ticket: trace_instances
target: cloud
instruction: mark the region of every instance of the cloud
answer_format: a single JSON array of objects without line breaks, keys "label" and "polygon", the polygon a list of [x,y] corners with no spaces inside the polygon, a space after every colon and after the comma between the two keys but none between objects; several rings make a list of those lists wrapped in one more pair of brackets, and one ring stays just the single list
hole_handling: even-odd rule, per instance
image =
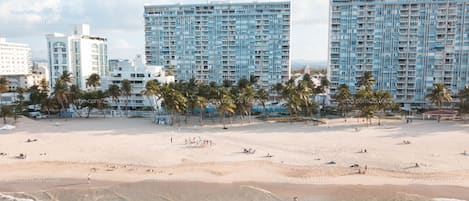
[{"label": "cloud", "polygon": [[39,1],[35,0],[2,0],[0,3],[0,25],[6,25],[19,24],[28,26],[40,23],[51,22],[57,21],[60,17],[59,8],[60,0],[43,0]]}]

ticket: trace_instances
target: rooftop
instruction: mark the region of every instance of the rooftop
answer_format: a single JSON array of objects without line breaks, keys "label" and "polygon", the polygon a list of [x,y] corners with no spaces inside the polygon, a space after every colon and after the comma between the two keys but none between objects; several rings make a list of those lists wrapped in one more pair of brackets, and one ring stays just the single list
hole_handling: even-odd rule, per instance
[{"label": "rooftop", "polygon": [[185,6],[204,5],[239,5],[246,4],[263,3],[267,4],[272,3],[290,3],[290,0],[244,0],[240,1],[234,1],[236,2],[230,1],[211,1],[203,2],[189,3],[185,4],[181,2],[177,3],[145,3],[144,6],[147,7],[151,7],[156,6],[154,7],[165,6]]}]

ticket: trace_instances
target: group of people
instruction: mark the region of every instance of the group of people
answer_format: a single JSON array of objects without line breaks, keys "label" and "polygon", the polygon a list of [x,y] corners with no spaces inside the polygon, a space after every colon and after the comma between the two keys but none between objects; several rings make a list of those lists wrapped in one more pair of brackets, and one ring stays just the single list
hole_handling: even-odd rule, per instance
[{"label": "group of people", "polygon": [[356,173],[361,174],[366,174],[367,168],[368,170],[367,165],[365,165],[362,171],[361,167],[358,168],[358,172]]},{"label": "group of people", "polygon": [[15,158],[22,159],[26,159],[27,157],[27,155],[23,153],[21,153]]},{"label": "group of people", "polygon": [[413,123],[413,118],[406,118],[406,122],[407,124],[412,123]]},{"label": "group of people", "polygon": [[403,140],[403,144],[410,144],[412,143],[408,140]]},{"label": "group of people", "polygon": [[[185,139],[185,144],[188,145],[192,145],[205,146],[207,145],[211,147],[211,146],[215,145],[212,140],[204,139],[203,139],[200,137],[197,138],[195,137],[191,138],[189,138]],[[171,140],[172,142],[172,139]]]},{"label": "group of people", "polygon": [[249,154],[253,154],[257,151],[255,149],[249,148],[248,149],[244,148],[243,151],[243,153]]},{"label": "group of people", "polygon": [[29,138],[25,141],[29,143],[39,141],[36,139],[29,139]]}]

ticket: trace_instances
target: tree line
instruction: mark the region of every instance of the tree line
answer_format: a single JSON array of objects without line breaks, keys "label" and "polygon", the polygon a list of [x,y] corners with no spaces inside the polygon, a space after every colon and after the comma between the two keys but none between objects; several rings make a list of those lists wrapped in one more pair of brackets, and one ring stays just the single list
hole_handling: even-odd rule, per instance
[{"label": "tree line", "polygon": [[[274,91],[277,95],[276,99],[284,102],[283,107],[287,109],[290,119],[299,116],[310,117],[318,112],[319,104],[323,104],[319,114],[325,115],[326,102],[324,98],[318,105],[312,98],[313,96],[326,93],[330,83],[326,78],[321,79],[318,85],[313,82],[309,74],[305,74],[297,83],[293,78],[284,83],[280,83],[272,87],[271,93],[259,86],[257,77],[241,78],[236,83],[226,80],[219,84],[215,82],[205,83],[193,79],[171,83],[161,83],[157,80],[151,80],[147,82],[144,89],[141,93],[149,99],[155,99],[160,102],[162,108],[152,107],[156,111],[164,110],[171,117],[171,123],[177,119],[179,123],[183,116],[186,123],[189,117],[193,115],[195,110],[199,110],[199,123],[203,124],[204,113],[209,104],[214,106],[224,125],[226,116],[236,115],[251,122],[252,109],[255,103],[262,106],[265,113],[267,102],[273,100],[271,95]],[[46,80],[42,80],[39,85],[34,85],[27,89],[17,88],[17,102],[12,106],[2,105],[0,111],[3,119],[10,116],[16,116],[17,111],[23,111],[26,105],[40,105],[42,110],[50,115],[52,111],[59,112],[65,119],[69,116],[65,113],[71,107],[77,109],[88,108],[87,118],[92,110],[97,109],[103,112],[109,106],[109,102],[114,103],[121,111],[120,97],[124,98],[124,109],[127,117],[129,109],[129,100],[132,94],[132,83],[128,80],[123,80],[119,85],[111,83],[105,91],[98,89],[101,84],[100,76],[96,74],[89,75],[85,85],[93,90],[81,90],[74,82],[70,72],[64,71],[54,84],[51,94]],[[355,84],[359,87],[356,93],[352,94],[348,86],[344,84],[339,86],[333,98],[337,104],[337,108],[346,119],[349,110],[359,110],[362,116],[370,123],[373,116],[378,112],[378,124],[381,124],[381,116],[385,110],[400,107],[392,101],[394,100],[388,91],[372,90],[375,82],[371,72],[365,72]],[[438,83],[429,92],[426,97],[432,104],[437,105],[440,110],[445,102],[451,102],[451,94],[444,84]],[[467,87],[459,92],[461,112],[469,110],[469,88]],[[6,78],[0,77],[0,93],[8,92],[8,82]],[[24,98],[24,92],[30,92],[30,100],[25,103]]]}]

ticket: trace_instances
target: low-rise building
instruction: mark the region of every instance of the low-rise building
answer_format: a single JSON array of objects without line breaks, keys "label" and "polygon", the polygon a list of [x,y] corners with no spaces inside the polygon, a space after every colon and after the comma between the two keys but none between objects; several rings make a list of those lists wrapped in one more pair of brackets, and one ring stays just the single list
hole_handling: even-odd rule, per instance
[{"label": "low-rise building", "polygon": [[[143,110],[156,104],[156,100],[150,100],[141,93],[145,88],[146,83],[151,80],[157,80],[161,83],[167,83],[174,82],[174,76],[166,76],[162,66],[157,66],[145,65],[141,56],[138,54],[134,60],[110,60],[110,70],[108,75],[102,78],[101,88],[104,90],[108,90],[110,85],[114,84],[120,87],[123,80],[129,80],[132,87],[132,92],[128,102],[129,110]],[[127,97],[121,96],[117,102],[112,101],[110,97],[109,104],[113,110],[122,110],[125,108]]]}]

